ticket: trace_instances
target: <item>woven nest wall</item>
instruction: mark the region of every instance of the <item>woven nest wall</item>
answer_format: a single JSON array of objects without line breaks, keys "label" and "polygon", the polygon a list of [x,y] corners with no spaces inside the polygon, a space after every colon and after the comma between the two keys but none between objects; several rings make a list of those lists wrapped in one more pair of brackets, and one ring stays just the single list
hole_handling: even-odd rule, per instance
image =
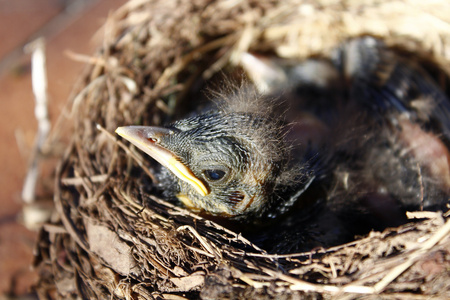
[{"label": "woven nest wall", "polygon": [[235,74],[240,54],[246,51],[269,53],[285,58],[301,59],[314,55],[326,55],[341,42],[352,37],[368,34],[382,38],[388,45],[404,49],[439,66],[444,73],[450,74],[450,8],[446,1],[294,1],[165,1],[136,0],[129,2],[111,16],[105,25],[105,33],[101,49],[91,59],[76,95],[70,99],[72,124],[71,141],[57,171],[54,200],[57,213],[50,224],[45,226],[38,241],[36,266],[41,276],[36,289],[42,298],[124,299],[247,298],[356,298],[405,298],[450,297],[450,253],[449,224],[441,213],[418,214],[422,221],[368,236],[347,245],[305,253],[283,255],[269,254],[253,245],[242,236],[156,197],[152,186],[154,161],[118,139],[113,132],[119,125],[160,125],[172,120],[187,107],[195,105],[194,98],[218,74]]}]

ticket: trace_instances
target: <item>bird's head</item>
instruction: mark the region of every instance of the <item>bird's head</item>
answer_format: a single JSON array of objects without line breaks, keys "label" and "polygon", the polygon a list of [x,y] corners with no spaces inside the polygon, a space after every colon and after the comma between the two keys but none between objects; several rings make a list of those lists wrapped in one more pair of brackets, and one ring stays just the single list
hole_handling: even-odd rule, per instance
[{"label": "bird's head", "polygon": [[250,113],[214,111],[178,121],[167,127],[155,127],[137,126],[119,127],[116,132],[149,155],[170,171],[172,179],[176,182],[177,190],[173,193],[184,205],[195,211],[202,211],[213,215],[236,219],[253,215],[259,215],[269,208],[280,170],[284,168],[287,158],[287,151],[282,140],[282,127],[276,125],[266,116]]}]

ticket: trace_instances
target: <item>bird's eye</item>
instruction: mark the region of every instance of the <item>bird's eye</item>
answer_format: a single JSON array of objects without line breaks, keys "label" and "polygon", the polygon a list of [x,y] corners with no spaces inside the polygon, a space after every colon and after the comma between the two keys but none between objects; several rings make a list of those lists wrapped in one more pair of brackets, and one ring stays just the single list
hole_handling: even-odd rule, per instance
[{"label": "bird's eye", "polygon": [[208,170],[204,170],[203,172],[207,180],[212,181],[218,181],[225,177],[226,173],[224,170],[218,169],[206,169]]}]

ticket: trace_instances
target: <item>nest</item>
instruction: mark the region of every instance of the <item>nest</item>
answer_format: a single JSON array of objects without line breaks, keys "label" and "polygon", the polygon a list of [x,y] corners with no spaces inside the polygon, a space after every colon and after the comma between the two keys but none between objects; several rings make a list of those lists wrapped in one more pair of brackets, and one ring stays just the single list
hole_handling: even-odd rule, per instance
[{"label": "nest", "polygon": [[239,234],[156,197],[152,186],[154,161],[118,140],[113,133],[119,125],[160,125],[175,118],[179,113],[197,104],[194,100],[207,83],[219,74],[235,74],[240,54],[247,51],[275,54],[282,58],[301,59],[320,54],[325,56],[345,39],[368,34],[382,38],[389,46],[401,48],[438,66],[444,76],[450,75],[450,8],[445,1],[435,1],[431,4],[420,1],[271,1],[170,1],[132,0],[111,15],[106,24],[102,47],[95,56],[91,57],[76,94],[69,99],[71,124],[70,141],[57,169],[54,196],[56,211],[51,222],[43,227],[37,244],[36,267],[40,275],[37,292],[43,298],[123,299],[260,298],[298,299],[347,298],[401,298],[410,299],[434,297],[450,298],[450,224],[441,213],[417,213],[412,216],[420,221],[382,232],[372,232],[369,236],[338,247],[284,255],[270,254],[254,245]]}]

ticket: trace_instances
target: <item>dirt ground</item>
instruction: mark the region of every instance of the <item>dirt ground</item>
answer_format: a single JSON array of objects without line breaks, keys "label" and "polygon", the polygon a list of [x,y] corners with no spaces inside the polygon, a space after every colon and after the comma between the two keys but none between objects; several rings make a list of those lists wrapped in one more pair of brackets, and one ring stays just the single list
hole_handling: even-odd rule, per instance
[{"label": "dirt ground", "polygon": [[53,123],[60,113],[75,81],[83,68],[83,63],[73,61],[63,52],[70,50],[76,53],[90,55],[97,46],[97,42],[92,38],[104,22],[110,12],[123,4],[126,0],[38,0],[0,0],[0,92],[2,107],[0,111],[0,135],[2,142],[0,149],[0,163],[2,167],[0,173],[0,298],[28,294],[37,277],[30,266],[36,233],[25,228],[20,221],[21,205],[21,191],[30,153],[33,145],[37,124],[34,114],[34,99],[31,87],[30,55],[23,52],[23,45],[42,35],[46,40],[47,67],[49,87],[49,109]]}]

